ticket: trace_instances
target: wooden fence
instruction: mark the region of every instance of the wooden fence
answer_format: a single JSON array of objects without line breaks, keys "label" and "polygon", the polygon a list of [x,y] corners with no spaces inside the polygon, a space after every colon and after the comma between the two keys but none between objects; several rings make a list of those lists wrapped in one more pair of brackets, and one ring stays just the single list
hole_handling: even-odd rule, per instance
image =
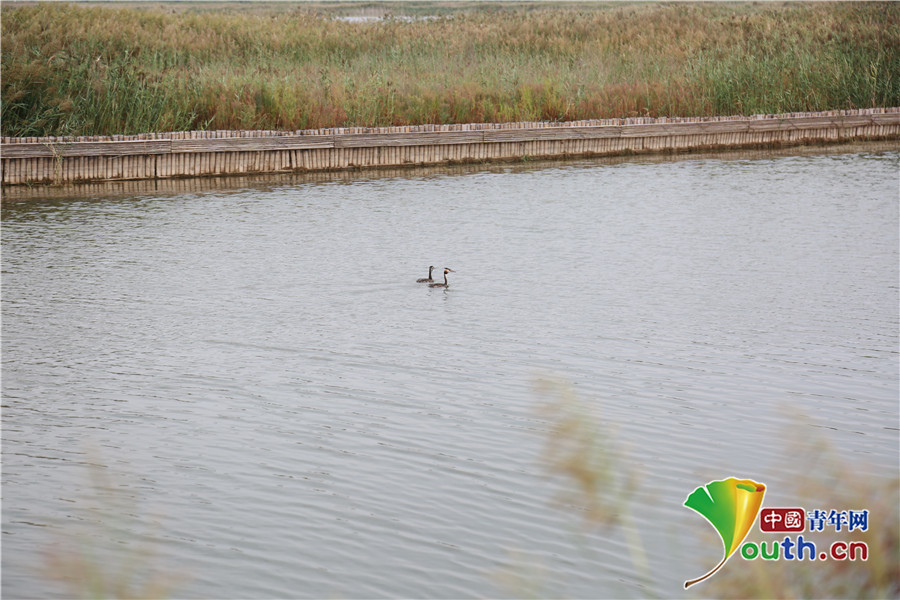
[{"label": "wooden fence", "polygon": [[45,183],[54,184],[225,175],[336,170],[547,158],[779,146],[871,140],[900,140],[900,107],[740,117],[610,119],[561,123],[526,123],[435,125],[375,128],[345,128],[293,131],[205,131],[62,138],[0,138],[0,181],[5,185]]}]

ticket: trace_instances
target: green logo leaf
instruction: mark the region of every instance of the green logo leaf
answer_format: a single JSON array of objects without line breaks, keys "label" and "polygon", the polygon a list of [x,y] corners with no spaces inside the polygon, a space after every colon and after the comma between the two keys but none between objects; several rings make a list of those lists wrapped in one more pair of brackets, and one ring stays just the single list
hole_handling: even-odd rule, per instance
[{"label": "green logo leaf", "polygon": [[687,498],[684,505],[694,510],[703,516],[716,528],[723,542],[725,554],[721,562],[707,574],[699,578],[685,582],[684,587],[687,588],[713,575],[739,547],[752,526],[760,509],[765,491],[765,485],[749,480],[740,480],[733,478],[723,480],[713,481],[694,490]]}]

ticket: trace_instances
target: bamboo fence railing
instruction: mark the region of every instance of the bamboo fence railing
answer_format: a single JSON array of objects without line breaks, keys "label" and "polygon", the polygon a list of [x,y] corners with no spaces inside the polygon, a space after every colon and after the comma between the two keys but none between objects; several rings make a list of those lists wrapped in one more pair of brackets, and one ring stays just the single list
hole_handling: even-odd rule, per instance
[{"label": "bamboo fence railing", "polygon": [[88,137],[0,138],[0,182],[5,185],[47,183],[52,184],[225,175],[336,170],[548,158],[782,146],[867,140],[900,140],[900,107],[825,112],[725,117],[608,119],[559,123],[533,122],[493,124],[489,123],[372,128],[344,128],[292,131],[200,131]]}]

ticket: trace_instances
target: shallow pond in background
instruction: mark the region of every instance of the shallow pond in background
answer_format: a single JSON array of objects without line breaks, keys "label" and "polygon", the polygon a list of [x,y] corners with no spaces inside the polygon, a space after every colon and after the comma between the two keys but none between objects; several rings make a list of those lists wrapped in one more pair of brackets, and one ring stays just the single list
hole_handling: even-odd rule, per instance
[{"label": "shallow pond in background", "polygon": [[[155,572],[183,598],[456,598],[534,595],[590,598],[686,595],[681,583],[705,572],[721,557],[700,517],[682,506],[687,493],[711,480],[736,475],[769,483],[768,505],[792,506],[798,466],[786,452],[827,441],[858,472],[876,480],[898,475],[898,152],[884,150],[595,161],[327,177],[259,180],[236,189],[5,201],[2,209],[3,461],[3,598],[66,597],[66,588],[47,577],[48,565],[74,544],[106,568],[137,580]],[[565,382],[621,453],[616,470],[640,475],[640,487],[628,503],[649,562],[650,581],[639,581],[622,529],[589,525],[567,479],[549,471],[544,453],[553,425],[540,379]],[[446,291],[415,283],[430,266],[455,268]]]}]

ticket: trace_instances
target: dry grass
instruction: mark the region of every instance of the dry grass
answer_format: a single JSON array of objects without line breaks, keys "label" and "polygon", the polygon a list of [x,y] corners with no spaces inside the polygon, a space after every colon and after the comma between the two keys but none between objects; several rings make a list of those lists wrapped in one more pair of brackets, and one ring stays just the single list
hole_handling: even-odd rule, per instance
[{"label": "dry grass", "polygon": [[66,596],[72,598],[162,599],[172,597],[174,590],[189,579],[183,574],[162,566],[165,560],[160,554],[159,540],[155,534],[156,518],[145,513],[122,479],[102,464],[100,454],[91,450],[90,484],[85,495],[77,499],[78,517],[68,519],[68,523],[57,530],[57,538],[47,550],[43,571],[46,577],[59,583]]},{"label": "dry grass", "polygon": [[[869,510],[868,532],[852,534],[852,540],[865,542],[870,552],[867,561],[810,561],[760,560],[745,561],[733,556],[734,563],[726,576],[720,575],[713,578],[699,591],[706,596],[725,599],[756,598],[867,598],[876,599],[900,597],[900,482],[895,473],[879,479],[860,474],[852,463],[842,457],[823,439],[811,437],[786,449],[785,456],[791,456],[798,476],[791,482],[797,501],[795,505],[806,509]],[[824,548],[834,541],[847,538],[833,532],[807,532],[803,538],[813,541],[817,548]],[[748,537],[748,541],[773,540],[771,536],[766,537],[755,528]],[[805,428],[798,426],[791,428],[792,435]]]},{"label": "dry grass", "polygon": [[419,3],[372,5],[378,15],[404,10],[445,16],[427,19],[386,18],[378,21],[350,22],[331,18],[331,11],[346,11],[346,5],[264,4],[251,11],[241,3],[216,11],[161,4],[93,7],[45,3],[26,6],[4,5],[2,24],[2,131],[4,135],[98,135],[196,129],[298,129],[352,125],[369,126],[435,123],[589,119],[640,115],[675,116],[769,113],[900,105],[900,3],[625,4],[463,5],[454,11],[445,4]]},{"label": "dry grass", "polygon": [[[855,532],[851,541],[865,541],[869,552],[868,561],[742,560],[739,555],[731,558],[726,570],[694,589],[705,598],[900,598],[900,481],[894,473],[878,478],[864,475],[823,438],[811,433],[797,434],[811,429],[795,416],[785,413],[785,438],[796,441],[784,449],[784,472],[797,474],[789,480],[766,483],[790,491],[796,501],[790,505],[813,510],[869,510],[869,528],[865,533]],[[643,545],[631,515],[635,497],[641,493],[637,473],[610,428],[592,414],[571,388],[560,383],[544,382],[538,390],[547,401],[542,412],[549,424],[544,461],[550,474],[561,479],[572,492],[564,498],[568,506],[580,507],[587,525],[600,525],[622,531],[631,557],[634,580],[642,584],[632,590],[636,595],[645,596],[656,588],[647,566]],[[835,532],[806,532],[804,538],[822,549],[839,539],[848,540]],[[721,557],[721,540],[709,533],[710,565]],[[774,540],[753,526],[747,541]],[[657,555],[672,550],[653,548]],[[688,490],[698,482],[685,482]],[[662,597],[673,592],[660,589]]]}]

